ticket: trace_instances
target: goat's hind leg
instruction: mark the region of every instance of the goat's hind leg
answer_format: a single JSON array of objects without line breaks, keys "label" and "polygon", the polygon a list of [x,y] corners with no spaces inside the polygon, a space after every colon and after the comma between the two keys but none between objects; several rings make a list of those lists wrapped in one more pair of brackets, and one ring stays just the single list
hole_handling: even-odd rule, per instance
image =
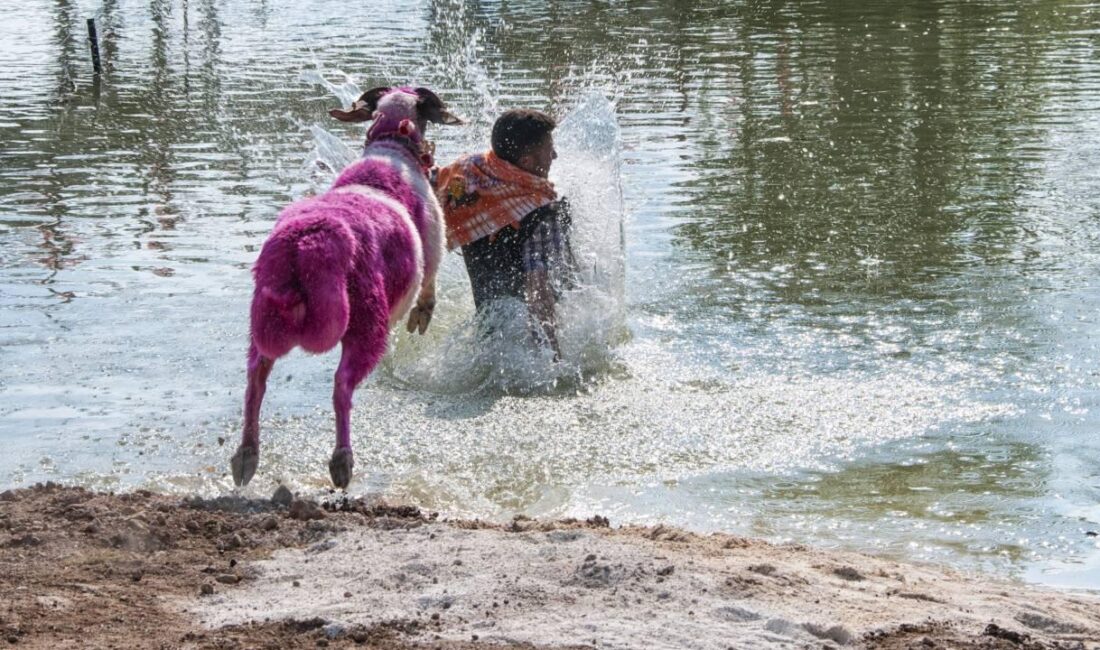
[{"label": "goat's hind leg", "polygon": [[274,360],[263,356],[253,343],[249,347],[247,369],[248,381],[245,398],[244,415],[244,424],[241,443],[231,459],[231,466],[234,483],[238,486],[246,485],[252,478],[258,466],[259,448],[259,414],[265,391],[267,379],[274,365]]},{"label": "goat's hind leg", "polygon": [[329,463],[330,475],[335,486],[342,489],[346,488],[350,483],[354,462],[350,434],[350,415],[353,393],[358,385],[378,363],[385,348],[385,324],[381,325],[382,338],[379,345],[365,345],[360,341],[348,337],[344,338],[341,360],[335,375],[333,397],[336,426],[336,446]]}]

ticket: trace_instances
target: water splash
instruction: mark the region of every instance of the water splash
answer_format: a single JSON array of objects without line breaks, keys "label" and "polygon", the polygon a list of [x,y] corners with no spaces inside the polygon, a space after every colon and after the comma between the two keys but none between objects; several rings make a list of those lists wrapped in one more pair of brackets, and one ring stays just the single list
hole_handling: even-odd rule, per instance
[{"label": "water splash", "polygon": [[317,67],[302,71],[299,75],[299,81],[316,84],[322,86],[334,95],[343,107],[350,107],[355,100],[359,98],[363,91],[351,76],[339,70],[333,70],[331,74],[342,76],[344,80],[339,84],[328,81],[323,71]]},{"label": "water splash", "polygon": [[[358,156],[354,149],[342,139],[319,125],[313,124],[308,127],[314,142],[313,148],[304,160],[299,173],[309,180],[311,192],[318,193],[324,191],[335,179],[339,172],[356,160]],[[300,81],[319,85],[335,96],[342,107],[349,107],[362,93],[360,87],[351,76],[339,70],[332,71],[329,75],[344,78],[341,83],[330,82],[320,67],[300,71],[299,76]]]},{"label": "water splash", "polygon": [[561,193],[570,198],[575,214],[573,246],[581,277],[581,289],[566,301],[566,309],[576,306],[596,307],[608,317],[602,324],[610,337],[608,342],[625,333],[625,224],[626,212],[622,184],[621,136],[614,105],[601,93],[591,90],[564,118],[554,135],[562,157],[555,166],[555,181]]},{"label": "water splash", "polygon": [[[562,195],[568,197],[574,210],[573,245],[579,268],[579,287],[565,292],[557,312],[562,359],[555,363],[549,350],[533,343],[527,309],[518,301],[505,301],[476,321],[468,297],[458,298],[465,317],[432,344],[400,338],[387,365],[392,377],[405,384],[438,393],[481,391],[526,394],[574,390],[594,376],[605,375],[615,367],[614,348],[626,339],[624,285],[625,272],[623,226],[625,212],[621,187],[621,142],[614,106],[606,98],[594,93],[585,96],[566,116],[555,133],[559,157],[550,175]],[[462,270],[443,274],[455,297],[454,285],[459,285],[468,296],[469,289]]]},{"label": "water splash", "polygon": [[314,191],[323,191],[334,182],[339,172],[356,160],[358,156],[352,148],[337,136],[317,125],[310,125],[310,131],[314,140],[314,147],[308,156],[302,168],[302,172],[310,178]]},{"label": "water splash", "polygon": [[[563,359],[555,363],[549,350],[533,343],[528,313],[520,302],[505,302],[480,319],[474,318],[468,283],[460,261],[446,260],[440,273],[442,311],[455,311],[462,316],[437,318],[429,338],[397,336],[382,370],[396,383],[444,394],[487,391],[520,394],[552,392],[573,388],[594,375],[606,374],[613,366],[613,348],[626,339],[625,308],[624,202],[621,181],[621,136],[613,104],[599,92],[587,91],[561,121],[555,135],[559,156],[551,175],[561,194],[568,197],[574,212],[573,246],[578,265],[579,287],[566,292],[559,306],[559,337]],[[319,191],[358,156],[340,137],[316,124],[309,127],[315,143],[304,167]],[[331,83],[318,70],[303,72],[301,78],[316,82],[342,100],[359,90],[349,77],[342,86]],[[474,77],[485,106],[496,107],[490,74],[482,67]],[[472,64],[476,59],[476,37],[464,51]]]}]

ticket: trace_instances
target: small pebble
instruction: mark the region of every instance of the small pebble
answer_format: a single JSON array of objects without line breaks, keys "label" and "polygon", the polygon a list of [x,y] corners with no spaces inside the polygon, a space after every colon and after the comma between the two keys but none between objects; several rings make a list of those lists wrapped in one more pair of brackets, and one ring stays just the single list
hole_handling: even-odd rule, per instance
[{"label": "small pebble", "polygon": [[203,583],[200,588],[200,595],[210,595],[214,593],[214,588],[212,585]]},{"label": "small pebble", "polygon": [[283,485],[279,485],[270,500],[276,505],[289,506],[293,500],[293,495],[287,487]]}]

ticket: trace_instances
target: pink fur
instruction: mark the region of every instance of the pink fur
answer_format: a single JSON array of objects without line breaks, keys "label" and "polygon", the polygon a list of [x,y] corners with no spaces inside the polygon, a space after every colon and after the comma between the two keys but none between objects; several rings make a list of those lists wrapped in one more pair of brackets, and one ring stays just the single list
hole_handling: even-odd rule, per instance
[{"label": "pink fur", "polygon": [[[251,309],[251,339],[242,441],[232,463],[235,482],[248,483],[258,461],[260,409],[268,375],[276,359],[298,346],[309,352],[322,353],[342,342],[342,354],[334,380],[333,404],[336,417],[336,450],[329,468],[338,487],[346,487],[351,471],[350,413],[354,389],[377,364],[387,349],[389,327],[411,307],[411,298],[419,294],[418,308],[428,313],[420,329],[426,326],[434,300],[434,277],[439,262],[441,213],[415,154],[395,149],[391,141],[368,142],[363,159],[345,169],[327,193],[291,204],[282,211],[253,268],[255,287]],[[416,120],[416,104],[405,91],[392,91],[378,102],[378,113],[384,112],[388,120]]]},{"label": "pink fur", "polygon": [[274,360],[299,345],[309,352],[319,353],[329,350],[340,340],[349,323],[349,305],[347,293],[347,276],[360,247],[348,223],[327,193],[317,198],[298,202],[285,209],[265,245],[253,269],[255,288],[251,309],[252,341],[263,356]]}]

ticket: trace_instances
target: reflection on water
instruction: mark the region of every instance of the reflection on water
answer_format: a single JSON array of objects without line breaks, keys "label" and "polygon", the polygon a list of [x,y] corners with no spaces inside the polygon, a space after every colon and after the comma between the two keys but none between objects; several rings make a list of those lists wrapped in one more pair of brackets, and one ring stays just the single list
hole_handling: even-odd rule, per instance
[{"label": "reflection on water", "polygon": [[[628,337],[608,337],[597,363],[552,390],[525,396],[523,375],[466,377],[481,350],[466,336],[470,307],[459,259],[446,259],[438,321],[423,342],[400,338],[384,369],[356,396],[356,445],[364,471],[357,490],[378,489],[464,514],[499,517],[516,510],[553,515],[599,509],[621,519],[672,522],[1002,568],[1057,583],[1076,566],[1094,576],[1098,549],[1083,531],[1100,527],[1097,313],[1100,122],[1100,6],[1094,3],[890,2],[492,2],[424,1],[395,21],[378,20],[388,7],[300,2],[223,3],[212,0],[109,0],[95,4],[106,71],[93,81],[83,31],[90,4],[36,0],[7,8],[0,32],[0,436],[9,452],[0,467],[5,484],[60,478],[100,486],[142,485],[212,491],[226,489],[225,456],[239,424],[249,265],[280,206],[312,189],[321,177],[307,163],[337,143],[316,138],[318,125],[354,147],[362,133],[330,124],[325,114],[338,100],[318,79],[369,86],[409,79],[431,85],[471,121],[469,128],[435,132],[441,161],[484,146],[491,119],[504,107],[528,105],[567,115],[595,91],[614,100],[621,136],[628,251],[625,296]],[[328,405],[333,359],[294,355],[276,367],[265,413],[264,491],[276,480],[321,488],[331,438]],[[591,341],[604,322],[588,301],[571,315],[577,341]],[[576,165],[555,170],[570,192],[613,167]],[[510,370],[505,362],[476,365],[475,374]]]},{"label": "reflection on water", "polygon": [[[976,454],[944,449],[900,462],[856,463],[837,473],[811,474],[806,482],[773,485],[763,490],[763,497],[779,505],[775,515],[822,522],[835,518],[848,520],[868,531],[896,528],[909,533],[898,537],[937,546],[956,547],[967,553],[1019,561],[1033,552],[1018,531],[1030,529],[1043,515],[1042,499],[1049,471],[1039,460],[1036,446],[1013,442],[1000,448],[987,448]],[[1071,549],[1064,536],[1058,543],[1061,553]],[[969,532],[980,528],[987,532],[981,539]],[[1006,499],[1014,503],[1012,508],[1005,508]]]}]

